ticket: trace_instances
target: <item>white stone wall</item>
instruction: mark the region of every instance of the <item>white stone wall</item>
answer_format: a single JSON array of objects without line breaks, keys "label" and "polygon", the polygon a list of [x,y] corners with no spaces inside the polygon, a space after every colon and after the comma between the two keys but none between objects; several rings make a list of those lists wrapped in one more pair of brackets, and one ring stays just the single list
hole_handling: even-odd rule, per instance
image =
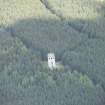
[{"label": "white stone wall", "polygon": [[54,53],[49,53],[48,56],[48,66],[52,71],[55,67],[56,68],[55,56]]}]

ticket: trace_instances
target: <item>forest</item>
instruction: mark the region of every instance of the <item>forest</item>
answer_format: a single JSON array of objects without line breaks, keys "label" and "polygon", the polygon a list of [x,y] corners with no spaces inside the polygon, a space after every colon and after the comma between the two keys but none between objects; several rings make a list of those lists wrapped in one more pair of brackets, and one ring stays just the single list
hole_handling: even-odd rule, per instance
[{"label": "forest", "polygon": [[[0,0],[0,105],[105,105],[105,0]],[[56,62],[60,62],[60,66],[58,69],[50,70],[47,63],[47,54],[51,52],[55,54]]]}]

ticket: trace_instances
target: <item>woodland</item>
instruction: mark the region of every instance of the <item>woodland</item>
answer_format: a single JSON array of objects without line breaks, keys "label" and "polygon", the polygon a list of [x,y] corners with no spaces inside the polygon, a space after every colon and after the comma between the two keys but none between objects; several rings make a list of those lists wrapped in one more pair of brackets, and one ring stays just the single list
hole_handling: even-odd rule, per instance
[{"label": "woodland", "polygon": [[[105,1],[103,0],[0,0],[0,105],[105,105]],[[47,63],[47,54],[52,51],[56,57],[56,62],[60,62],[60,66],[59,69],[53,70],[49,70]]]}]

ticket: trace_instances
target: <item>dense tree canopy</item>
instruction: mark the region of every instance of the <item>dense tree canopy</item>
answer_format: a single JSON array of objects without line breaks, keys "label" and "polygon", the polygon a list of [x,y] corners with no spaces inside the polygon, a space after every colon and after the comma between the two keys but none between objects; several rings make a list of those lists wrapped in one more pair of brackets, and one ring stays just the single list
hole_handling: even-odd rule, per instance
[{"label": "dense tree canopy", "polygon": [[[105,105],[105,50],[105,14],[105,6],[104,1],[96,0],[76,0],[78,1],[70,0],[22,0],[1,0],[0,3],[0,104],[3,105]],[[47,54],[50,52],[54,52],[56,57],[56,62],[60,64],[61,67],[52,71],[48,69],[47,62]]]}]

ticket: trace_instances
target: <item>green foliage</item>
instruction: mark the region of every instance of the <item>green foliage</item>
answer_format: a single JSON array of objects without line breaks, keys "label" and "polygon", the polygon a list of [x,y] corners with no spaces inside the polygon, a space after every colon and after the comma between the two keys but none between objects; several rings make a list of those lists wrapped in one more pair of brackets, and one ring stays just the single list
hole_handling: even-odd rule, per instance
[{"label": "green foliage", "polygon": [[[0,104],[3,105],[105,105],[105,53],[104,55],[105,49],[104,47],[105,43],[105,6],[104,1],[96,0],[41,0],[0,0]],[[56,61],[59,67],[56,70],[50,71],[47,65],[47,56],[48,52],[54,52],[56,56]]]},{"label": "green foliage", "polygon": [[[66,19],[73,18],[78,18],[87,19],[96,17],[98,14],[96,10],[96,8],[98,5],[97,3],[96,5],[96,0],[92,1],[93,0],[87,1],[89,0],[79,0],[73,1],[75,0],[52,0],[54,1],[50,0],[42,0],[44,4],[52,10],[55,11],[56,14],[61,16]],[[90,10],[91,8],[91,12]]]},{"label": "green foliage", "polygon": [[60,59],[63,54],[66,50],[75,48],[81,42],[86,40],[87,36],[83,34],[77,32],[68,26],[67,23],[63,22],[56,21],[50,20],[52,21],[46,20],[40,20],[34,19],[30,19],[28,20],[21,20],[23,21],[16,23],[13,27],[12,25],[13,30],[13,34],[17,37],[21,38],[21,39],[26,45],[30,47],[35,51],[39,51],[41,53],[42,57],[42,59],[46,60],[46,56],[48,52],[52,52],[52,51],[56,53],[57,59]]},{"label": "green foliage", "polygon": [[105,84],[103,80],[105,80],[105,66],[104,68],[105,63],[104,62],[105,58],[104,51],[105,53],[105,48],[103,47],[105,43],[105,41],[100,39],[90,39],[92,40],[88,40],[83,44],[85,45],[82,45],[77,48],[73,51],[69,51],[64,54],[63,58],[64,64],[66,64],[71,65],[69,66],[73,69],[71,70],[79,69],[77,70],[83,73],[88,75],[95,83],[99,83],[103,84],[103,85],[105,88]]}]

